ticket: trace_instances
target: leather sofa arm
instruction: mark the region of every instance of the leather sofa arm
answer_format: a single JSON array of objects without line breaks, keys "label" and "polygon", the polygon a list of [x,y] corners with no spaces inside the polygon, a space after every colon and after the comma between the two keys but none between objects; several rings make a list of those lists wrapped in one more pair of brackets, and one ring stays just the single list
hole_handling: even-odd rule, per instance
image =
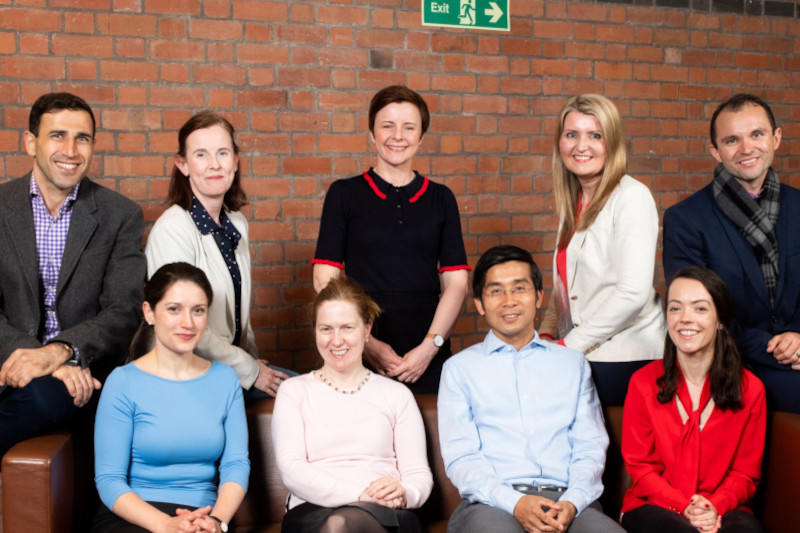
[{"label": "leather sofa arm", "polygon": [[3,531],[8,532],[45,533],[68,533],[72,531],[73,519],[74,485],[73,444],[72,436],[64,431],[29,439],[17,444],[6,453],[2,460],[2,505]]},{"label": "leather sofa arm", "polygon": [[768,462],[765,477],[764,512],[761,520],[768,532],[775,532],[795,531],[797,527],[797,496],[800,492],[800,454],[797,449],[800,444],[800,414],[781,412],[773,412],[769,415],[767,446],[765,457]]}]

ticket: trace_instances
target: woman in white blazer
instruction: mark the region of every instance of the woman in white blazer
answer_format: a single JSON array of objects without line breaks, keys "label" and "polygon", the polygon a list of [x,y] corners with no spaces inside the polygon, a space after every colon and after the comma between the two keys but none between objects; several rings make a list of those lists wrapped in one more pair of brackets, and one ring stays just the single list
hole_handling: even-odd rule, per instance
[{"label": "woman in white blazer", "polygon": [[164,264],[181,261],[189,263],[203,270],[210,281],[213,291],[213,303],[209,311],[207,329],[196,351],[202,357],[230,365],[237,374],[248,396],[257,398],[276,395],[279,385],[290,376],[281,369],[269,366],[259,358],[250,321],[251,270],[247,220],[238,210],[248,202],[239,177],[238,154],[233,127],[227,119],[211,111],[203,111],[188,119],[179,132],[179,149],[176,155],[167,201],[168,208],[157,220],[148,237],[146,252],[149,276]]},{"label": "woman in white blazer", "polygon": [[560,224],[553,265],[554,289],[540,331],[541,335],[584,353],[591,365],[596,387],[603,405],[623,405],[630,375],[643,365],[662,356],[665,334],[665,325],[659,296],[653,287],[656,246],[658,235],[658,216],[653,197],[648,188],[625,173],[626,155],[620,115],[613,103],[601,95],[581,95],[569,99],[560,112],[553,154],[554,189]]}]

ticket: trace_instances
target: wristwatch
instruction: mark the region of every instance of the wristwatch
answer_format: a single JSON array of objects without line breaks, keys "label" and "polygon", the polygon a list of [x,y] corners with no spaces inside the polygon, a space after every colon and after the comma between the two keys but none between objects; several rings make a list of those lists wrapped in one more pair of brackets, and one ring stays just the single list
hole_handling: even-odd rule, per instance
[{"label": "wristwatch", "polygon": [[229,531],[228,524],[217,517],[212,515],[208,515],[218,523],[222,532],[222,533],[226,533]]},{"label": "wristwatch", "polygon": [[429,338],[433,339],[434,347],[435,345],[438,349],[442,347],[444,343],[444,339],[441,335],[432,333],[428,333],[425,338]]}]

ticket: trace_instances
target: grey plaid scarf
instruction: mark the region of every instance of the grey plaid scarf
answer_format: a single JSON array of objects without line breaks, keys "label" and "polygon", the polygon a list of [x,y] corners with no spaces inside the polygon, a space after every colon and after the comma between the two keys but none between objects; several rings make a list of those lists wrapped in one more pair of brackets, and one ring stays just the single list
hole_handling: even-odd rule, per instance
[{"label": "grey plaid scarf", "polygon": [[753,247],[768,291],[771,305],[774,306],[774,298],[779,274],[778,245],[775,227],[778,220],[780,183],[773,169],[769,168],[763,187],[763,191],[758,199],[752,198],[740,183],[719,164],[714,171],[713,187],[716,204],[736,225],[747,240]]}]

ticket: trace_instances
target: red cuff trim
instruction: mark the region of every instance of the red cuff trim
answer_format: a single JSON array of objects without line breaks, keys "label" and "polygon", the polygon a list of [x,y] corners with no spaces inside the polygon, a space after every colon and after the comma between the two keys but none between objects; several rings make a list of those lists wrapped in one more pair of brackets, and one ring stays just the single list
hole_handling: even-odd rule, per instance
[{"label": "red cuff trim", "polygon": [[374,181],[368,173],[369,172],[364,172],[363,175],[366,180],[368,184],[376,195],[381,199],[386,199],[387,197],[377,186]]},{"label": "red cuff trim", "polygon": [[440,268],[438,272],[441,273],[448,271],[454,271],[463,270],[470,271],[472,270],[470,266],[468,265],[456,265],[452,266],[445,266]]},{"label": "red cuff trim", "polygon": [[410,203],[414,203],[424,194],[427,189],[429,184],[429,180],[428,177],[424,177],[424,180],[422,185],[420,189],[409,201]]},{"label": "red cuff trim", "polygon": [[564,339],[559,339],[556,343],[562,346],[566,347],[566,345],[564,341]]},{"label": "red cuff trim", "polygon": [[344,264],[333,261],[326,260],[322,259],[312,259],[310,262],[311,265],[319,264],[333,266],[343,270],[344,268]]}]

